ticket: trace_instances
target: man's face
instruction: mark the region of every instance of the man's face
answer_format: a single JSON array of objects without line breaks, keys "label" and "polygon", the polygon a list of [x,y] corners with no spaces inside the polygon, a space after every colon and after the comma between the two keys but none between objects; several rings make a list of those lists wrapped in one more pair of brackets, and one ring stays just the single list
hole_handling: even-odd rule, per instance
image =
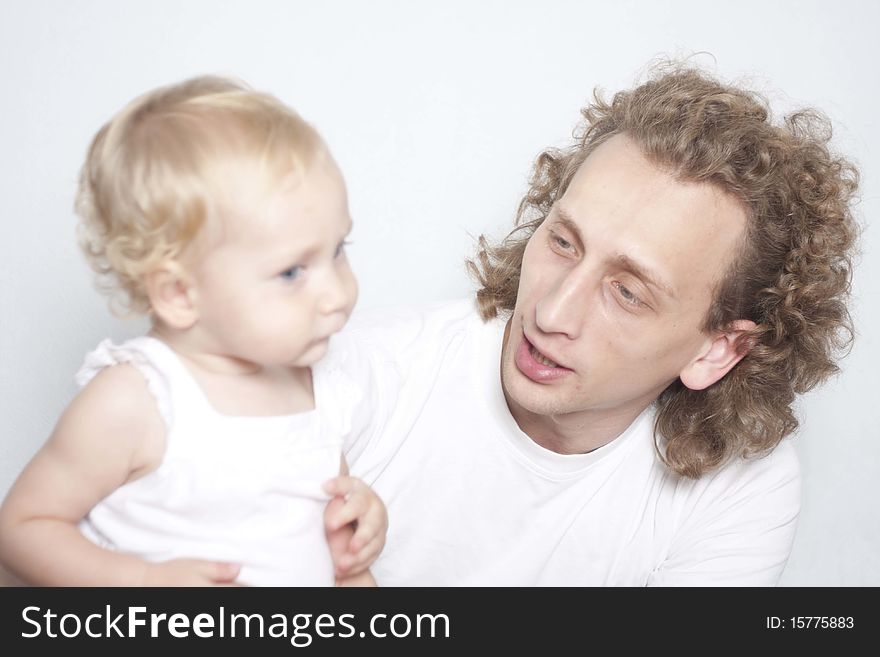
[{"label": "man's face", "polygon": [[512,409],[519,407],[542,417],[588,412],[632,417],[653,401],[688,365],[710,350],[714,336],[701,332],[701,324],[711,303],[714,285],[720,280],[737,251],[747,218],[739,203],[712,185],[679,181],[647,160],[627,135],[617,135],[596,149],[580,167],[562,198],[530,239],[524,253],[516,307],[508,327],[502,355],[502,383]]}]

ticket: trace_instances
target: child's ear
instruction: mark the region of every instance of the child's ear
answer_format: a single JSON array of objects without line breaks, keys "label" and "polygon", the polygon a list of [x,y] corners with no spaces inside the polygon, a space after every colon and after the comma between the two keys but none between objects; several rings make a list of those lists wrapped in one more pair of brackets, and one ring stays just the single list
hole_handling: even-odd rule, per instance
[{"label": "child's ear", "polygon": [[726,330],[716,332],[712,338],[708,339],[704,347],[695,359],[689,363],[680,373],[680,379],[687,388],[694,390],[703,390],[722,378],[728,372],[747,354],[751,347],[750,341],[743,338],[744,334],[755,327],[755,323],[749,320],[736,320],[730,324]]},{"label": "child's ear", "polygon": [[198,314],[196,304],[196,290],[194,282],[190,275],[179,263],[172,261],[166,261],[146,276],[146,289],[153,312],[160,320],[170,327],[183,330],[192,327],[198,319]]}]

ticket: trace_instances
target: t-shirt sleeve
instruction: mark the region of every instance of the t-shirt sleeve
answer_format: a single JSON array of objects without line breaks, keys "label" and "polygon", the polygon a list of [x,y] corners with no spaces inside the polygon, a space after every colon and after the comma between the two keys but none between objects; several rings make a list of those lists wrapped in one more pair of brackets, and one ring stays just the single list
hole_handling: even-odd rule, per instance
[{"label": "t-shirt sleeve", "polygon": [[351,409],[350,429],[344,438],[343,449],[352,473],[370,482],[387,459],[396,449],[394,442],[402,440],[401,432],[390,427],[398,412],[400,406],[407,408],[413,403],[411,398],[418,393],[412,381],[411,370],[414,364],[424,359],[422,353],[432,347],[424,338],[424,313],[418,308],[391,308],[368,309],[355,313],[347,327],[331,340],[331,352],[328,356],[336,367],[340,367],[361,391],[360,397]]},{"label": "t-shirt sleeve", "polygon": [[776,586],[783,571],[793,544],[801,496],[800,468],[793,445],[786,439],[770,454],[760,459],[742,460],[723,469],[719,472],[688,483],[684,502],[677,511],[679,525],[665,559],[649,576],[647,586]]},{"label": "t-shirt sleeve", "polygon": [[337,408],[330,409],[330,413],[347,414],[344,431],[342,449],[350,466],[381,434],[393,410],[399,390],[400,378],[395,364],[378,344],[371,340],[369,335],[347,329],[331,339],[331,346],[327,355],[313,371],[323,378],[324,387],[332,390],[331,395]]}]

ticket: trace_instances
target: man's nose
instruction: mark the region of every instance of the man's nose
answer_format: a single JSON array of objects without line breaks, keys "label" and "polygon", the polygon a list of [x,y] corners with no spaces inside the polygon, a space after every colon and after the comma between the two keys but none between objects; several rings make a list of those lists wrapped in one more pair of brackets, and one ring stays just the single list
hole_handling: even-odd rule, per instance
[{"label": "man's nose", "polygon": [[538,300],[536,307],[536,325],[542,332],[563,334],[570,339],[575,339],[580,336],[584,321],[589,291],[594,285],[593,278],[585,267],[576,267],[566,271],[548,290],[546,294]]}]

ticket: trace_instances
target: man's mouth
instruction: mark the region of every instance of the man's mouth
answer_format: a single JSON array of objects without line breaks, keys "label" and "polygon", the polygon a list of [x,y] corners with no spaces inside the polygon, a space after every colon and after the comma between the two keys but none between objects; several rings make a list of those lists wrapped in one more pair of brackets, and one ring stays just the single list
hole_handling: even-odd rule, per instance
[{"label": "man's mouth", "polygon": [[529,351],[533,358],[539,363],[548,367],[555,368],[559,367],[558,364],[546,357],[539,351],[529,342]]},{"label": "man's mouth", "polygon": [[516,350],[514,357],[516,368],[525,376],[536,383],[548,383],[566,376],[573,371],[561,365],[543,353],[522,334],[521,340]]}]

